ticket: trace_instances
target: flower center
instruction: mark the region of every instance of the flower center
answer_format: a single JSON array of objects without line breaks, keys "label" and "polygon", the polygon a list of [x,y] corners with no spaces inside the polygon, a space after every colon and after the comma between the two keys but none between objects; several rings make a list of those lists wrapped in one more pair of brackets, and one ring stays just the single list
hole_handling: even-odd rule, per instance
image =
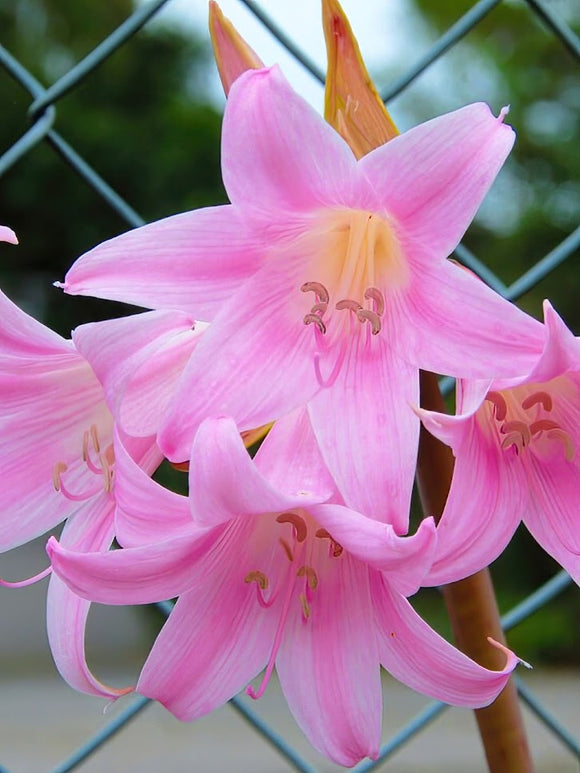
[{"label": "flower center", "polygon": [[266,574],[260,570],[251,570],[244,579],[246,584],[255,584],[258,603],[265,609],[270,609],[279,598],[283,598],[281,611],[272,649],[265,673],[259,688],[255,691],[250,685],[245,692],[256,700],[263,695],[274,667],[276,658],[282,639],[284,628],[292,606],[292,600],[297,596],[303,623],[307,624],[311,617],[313,600],[320,581],[319,574],[312,564],[317,562],[315,555],[318,540],[329,540],[329,559],[337,559],[342,555],[343,549],[325,529],[313,529],[313,519],[305,513],[286,512],[278,515],[276,521],[282,528],[282,533],[278,537],[278,543],[282,552],[282,560],[286,559],[288,563],[282,581],[276,589],[270,589],[270,581]]},{"label": "flower center", "polygon": [[566,461],[570,462],[574,459],[575,449],[571,436],[557,419],[554,413],[556,403],[557,390],[549,388],[551,383],[542,385],[548,389],[536,389],[524,386],[497,392],[492,391],[487,394],[486,400],[491,406],[491,414],[501,447],[507,452],[513,452],[520,457],[526,449],[533,448],[537,455],[544,456],[552,454],[556,445],[563,449]]},{"label": "flower center", "polygon": [[[399,243],[389,222],[378,215],[361,210],[340,210],[326,213],[309,235],[313,242],[309,250],[312,256],[307,270],[309,274],[299,288],[302,293],[312,294],[312,306],[302,318],[303,323],[312,328],[316,346],[315,364],[316,374],[321,386],[328,386],[334,383],[343,363],[347,341],[354,334],[367,334],[362,344],[370,348],[372,337],[379,335],[383,329],[388,294],[406,285],[409,278],[409,270]],[[333,349],[336,353],[331,375],[325,379],[320,373],[320,359]]]},{"label": "flower center", "polygon": [[96,484],[77,492],[72,491],[62,477],[68,472],[70,476],[74,473],[64,461],[57,461],[53,468],[52,480],[55,491],[59,492],[68,499],[72,501],[84,501],[104,491],[109,494],[113,488],[114,456],[113,444],[109,444],[106,448],[102,448],[97,426],[94,424],[83,433],[83,437],[81,453],[82,464],[80,468],[83,471],[89,470],[96,478]]}]

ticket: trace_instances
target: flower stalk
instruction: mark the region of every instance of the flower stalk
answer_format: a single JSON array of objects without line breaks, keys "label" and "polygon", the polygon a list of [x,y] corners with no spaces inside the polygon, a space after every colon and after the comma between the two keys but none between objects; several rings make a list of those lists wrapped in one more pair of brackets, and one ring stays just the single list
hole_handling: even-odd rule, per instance
[{"label": "flower stalk", "polygon": [[[500,651],[489,647],[486,637],[490,636],[502,644],[506,644],[500,621],[499,612],[489,569],[485,568],[469,577],[443,586],[442,590],[457,647],[486,668],[496,668],[502,657]],[[513,678],[511,678],[502,692],[490,706],[474,710],[489,769],[493,773],[509,770],[515,773],[525,773],[534,770]],[[425,514],[442,513],[451,483],[454,461],[451,450],[421,426],[417,470],[417,481],[422,507]],[[420,380],[421,406],[426,409],[445,413],[445,406],[435,374],[421,371]]]}]

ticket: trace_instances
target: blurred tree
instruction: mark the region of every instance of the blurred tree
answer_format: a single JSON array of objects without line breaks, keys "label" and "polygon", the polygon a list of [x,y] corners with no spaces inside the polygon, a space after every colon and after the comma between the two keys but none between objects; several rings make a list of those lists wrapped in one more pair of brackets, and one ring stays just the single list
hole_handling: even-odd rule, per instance
[{"label": "blurred tree", "polygon": [[[580,157],[577,151],[580,98],[580,81],[577,61],[552,31],[543,24],[527,3],[516,0],[505,0],[496,7],[459,42],[417,80],[398,101],[412,117],[413,123],[473,101],[487,101],[496,114],[503,105],[510,105],[508,121],[517,132],[516,146],[466,237],[465,243],[508,284],[512,282],[556,246],[577,227],[580,213]],[[401,62],[398,72],[389,72],[389,80],[403,74],[436,39],[474,5],[473,0],[411,0],[410,26],[415,28],[415,54]],[[522,299],[521,304],[531,313],[541,318],[541,301],[548,296],[575,332],[580,332],[580,309],[577,302],[580,285],[578,259],[576,255]],[[573,27],[580,26],[580,5],[572,0],[561,0],[550,7]]]},{"label": "blurred tree", "polygon": [[[209,44],[203,44],[188,31],[151,21],[58,103],[55,128],[140,215],[149,220],[191,208],[225,200],[219,169],[220,114],[198,93],[211,64]],[[0,221],[15,228],[22,244],[17,248],[3,247],[0,274],[1,285],[64,334],[81,321],[120,313],[119,305],[68,298],[50,287],[53,280],[61,278],[76,256],[97,243],[130,227],[45,143],[41,142],[3,177],[0,183]],[[50,85],[70,69],[128,17],[134,8],[131,0],[83,0],[5,0],[0,3],[1,43],[43,84]],[[0,104],[4,105],[0,134],[0,153],[8,149],[28,127],[26,112],[33,99],[0,69]]]}]

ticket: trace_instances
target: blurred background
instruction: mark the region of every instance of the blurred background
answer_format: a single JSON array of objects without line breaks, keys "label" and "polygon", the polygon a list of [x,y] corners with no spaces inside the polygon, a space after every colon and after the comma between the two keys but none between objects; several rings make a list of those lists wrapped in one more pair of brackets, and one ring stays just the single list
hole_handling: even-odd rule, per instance
[{"label": "blurred background", "polygon": [[[580,157],[578,150],[580,82],[577,60],[520,0],[504,0],[438,61],[387,104],[400,130],[471,101],[487,101],[495,112],[510,104],[509,122],[518,134],[515,148],[464,240],[464,244],[508,286],[577,228],[580,210]],[[57,103],[55,128],[146,221],[189,209],[226,201],[219,166],[220,124],[224,102],[206,29],[207,4],[202,0],[169,0],[158,15]],[[127,229],[128,225],[43,141],[0,178],[0,221],[16,230],[21,246],[0,245],[0,287],[19,305],[65,336],[82,322],[135,312],[121,304],[65,295],[51,285],[61,278],[76,257],[97,243]],[[129,16],[136,6],[127,0],[0,0],[0,43],[46,87],[59,79]],[[386,92],[473,3],[469,0],[344,0],[343,4],[379,91]],[[39,673],[50,667],[43,626],[43,585],[15,591],[0,590],[0,676]],[[510,633],[509,645],[533,664],[577,670],[580,665],[580,633],[577,590],[571,588]],[[105,669],[114,655],[117,667],[137,667],[161,622],[158,613],[145,609],[98,611],[88,627],[92,662]],[[550,578],[559,568],[522,529],[492,569],[502,613]],[[280,62],[295,87],[322,110],[323,87],[284,52],[239,0],[224,0],[221,7],[266,63]],[[580,265],[575,254],[518,301],[525,310],[540,319],[542,299],[548,297],[575,333],[580,333]],[[318,2],[276,0],[262,4],[323,72],[325,60]],[[13,145],[28,127],[30,95],[0,68],[0,155]],[[0,558],[0,576],[17,580],[44,567],[43,541]],[[413,603],[447,637],[450,633],[438,590],[421,591]],[[549,7],[573,29],[580,28],[580,5],[573,0],[553,0]]]}]

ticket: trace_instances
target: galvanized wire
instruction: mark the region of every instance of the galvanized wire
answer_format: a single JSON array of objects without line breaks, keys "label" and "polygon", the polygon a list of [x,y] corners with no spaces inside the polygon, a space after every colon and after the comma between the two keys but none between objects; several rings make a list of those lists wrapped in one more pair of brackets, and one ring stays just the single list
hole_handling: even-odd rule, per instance
[{"label": "galvanized wire", "polygon": [[[91,52],[47,89],[4,48],[0,45],[0,66],[32,97],[28,112],[31,125],[24,129],[18,140],[0,156],[0,176],[10,169],[42,142],[46,142],[83,181],[132,227],[142,225],[145,221],[82,157],[55,129],[58,101],[73,90],[155,16],[170,0],[154,0],[141,6]],[[458,259],[476,273],[496,291],[510,300],[516,300],[550,274],[577,251],[580,244],[579,227],[508,287],[475,255],[462,244],[454,251]],[[410,69],[383,92],[382,97],[386,103],[402,92],[488,15],[503,0],[481,0],[448,29]],[[139,695],[127,707],[52,772],[65,773],[76,768],[142,712],[151,701]],[[446,704],[436,701],[428,703],[407,725],[384,744],[377,760],[361,762],[354,770],[363,773],[375,770],[446,710]],[[295,750],[238,696],[229,703],[295,770],[311,773],[314,769],[298,755]],[[501,618],[506,631],[538,612],[572,583],[566,572],[561,572]],[[531,16],[537,18],[574,58],[580,59],[580,40],[552,8],[540,0],[525,0]],[[298,62],[319,82],[324,83],[324,74],[312,60],[254,0],[240,0]],[[580,755],[579,742],[562,726],[519,676],[516,681],[520,698],[572,754]],[[155,605],[166,618],[173,604],[165,602]]]}]

